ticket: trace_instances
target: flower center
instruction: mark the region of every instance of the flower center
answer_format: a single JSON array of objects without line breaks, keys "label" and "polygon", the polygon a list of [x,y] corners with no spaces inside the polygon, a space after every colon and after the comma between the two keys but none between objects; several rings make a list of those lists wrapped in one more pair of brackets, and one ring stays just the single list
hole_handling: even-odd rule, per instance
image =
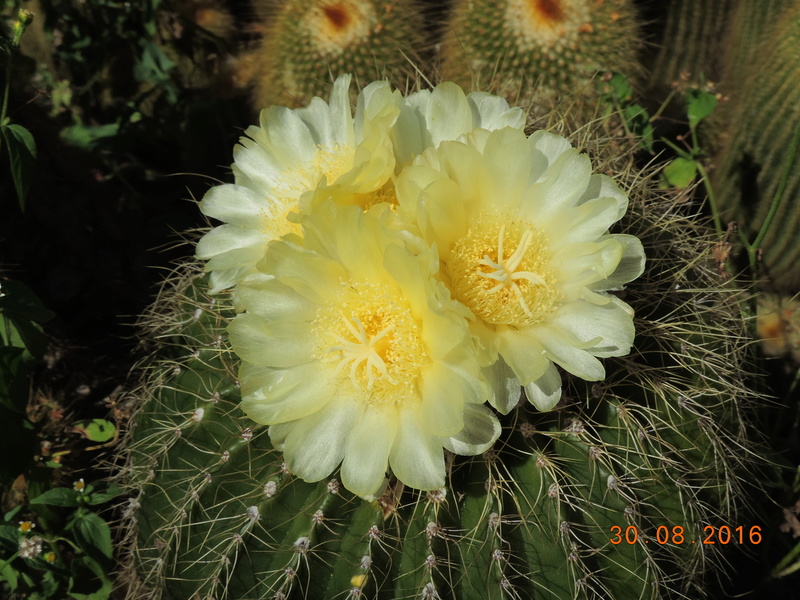
[{"label": "flower center", "polygon": [[467,234],[455,243],[446,269],[451,279],[454,296],[471,309],[474,314],[486,322],[496,325],[529,326],[541,320],[543,316],[554,308],[559,295],[544,234],[533,225],[521,219],[506,215],[492,215],[482,213]]},{"label": "flower center", "polygon": [[395,184],[391,179],[380,188],[372,192],[361,194],[353,194],[353,203],[359,205],[365,212],[371,207],[384,202],[388,203],[392,209],[396,209],[399,203],[396,195]]},{"label": "flower center", "polygon": [[339,302],[319,311],[314,325],[321,342],[316,358],[333,367],[341,384],[348,385],[367,403],[398,404],[408,399],[418,397],[417,380],[426,357],[420,335],[419,326],[413,317],[407,304],[386,284],[345,282]]}]

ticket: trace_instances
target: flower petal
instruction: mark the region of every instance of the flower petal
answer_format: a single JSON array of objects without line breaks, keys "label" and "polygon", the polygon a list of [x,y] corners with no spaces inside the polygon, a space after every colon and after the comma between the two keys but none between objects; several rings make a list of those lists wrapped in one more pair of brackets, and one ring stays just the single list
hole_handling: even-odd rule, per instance
[{"label": "flower petal", "polygon": [[546,350],[545,356],[569,372],[588,381],[597,381],[605,378],[605,371],[602,363],[584,348],[592,346],[597,342],[593,341],[582,343],[570,333],[556,327],[542,326],[537,329],[537,337]]},{"label": "flower petal", "polygon": [[508,104],[505,99],[483,92],[477,91],[470,93],[467,97],[473,116],[473,128],[480,128],[492,131],[508,127],[520,130],[524,128],[526,120],[526,113],[519,107],[509,108]]},{"label": "flower petal", "polygon": [[545,351],[536,334],[531,328],[519,331],[508,327],[500,327],[497,332],[499,337],[499,353],[518,379],[523,385],[539,378],[543,375],[548,365],[548,361],[545,356]]},{"label": "flower petal", "polygon": [[443,487],[445,482],[445,469],[444,454],[440,438],[429,434],[420,411],[410,408],[399,412],[400,422],[395,442],[390,452],[389,461],[390,467],[399,480],[408,486],[422,490],[431,490]]},{"label": "flower petal", "polygon": [[518,405],[521,397],[521,388],[520,381],[502,357],[498,357],[494,364],[483,368],[483,374],[491,388],[492,394],[488,401],[492,406],[503,414],[508,414],[512,409]]},{"label": "flower petal", "polygon": [[458,434],[443,439],[443,447],[456,454],[466,456],[476,455],[484,452],[494,444],[502,430],[500,423],[491,410],[482,405],[470,404],[464,406],[464,428]]},{"label": "flower petal", "polygon": [[460,389],[456,389],[460,381],[448,367],[440,362],[435,362],[423,373],[421,386],[423,399],[421,413],[428,431],[439,436],[447,436],[454,435],[464,427],[463,416],[464,401]]},{"label": "flower petal", "polygon": [[471,108],[468,103],[466,96],[461,88],[452,82],[445,82],[436,86],[432,92],[427,108],[426,121],[431,134],[431,140],[434,147],[438,146],[443,141],[456,139],[461,135],[468,132],[474,128]]},{"label": "flower petal", "polygon": [[264,195],[244,186],[233,184],[223,184],[209,189],[199,204],[200,211],[205,215],[233,225],[257,229],[259,216],[269,214],[270,205]]},{"label": "flower petal", "polygon": [[312,302],[281,281],[262,273],[256,273],[240,283],[237,289],[239,303],[250,313],[271,320],[280,321],[284,320],[309,321],[314,318],[317,306]]},{"label": "flower petal", "polygon": [[635,336],[635,330],[631,316],[633,312],[628,305],[613,296],[609,296],[610,302],[603,305],[598,305],[581,300],[577,300],[561,307],[549,324],[569,333],[582,343],[599,340],[587,349],[592,355],[604,357],[625,355],[629,353]]},{"label": "flower petal", "polygon": [[519,215],[533,223],[549,223],[551,219],[557,219],[560,212],[567,208],[575,206],[586,190],[589,184],[591,175],[591,162],[588,156],[579,153],[574,149],[568,149],[551,164],[537,182],[526,191]]},{"label": "flower petal", "polygon": [[241,358],[258,366],[285,368],[311,362],[317,339],[293,321],[269,321],[257,316],[245,313],[235,317],[228,327],[228,331],[233,349]]},{"label": "flower petal", "polygon": [[244,362],[239,374],[243,397],[240,406],[250,419],[258,423],[271,425],[303,418],[318,411],[328,403],[333,396],[336,388],[316,363],[308,363],[285,369],[276,369],[254,366]]},{"label": "flower petal", "polygon": [[344,457],[346,441],[353,427],[360,417],[361,405],[351,400],[338,398],[323,409],[309,416],[287,424],[288,431],[283,448],[286,463],[290,472],[309,482],[318,481],[328,476],[337,467]]},{"label": "flower petal", "polygon": [[544,412],[552,410],[558,403],[561,397],[562,392],[561,388],[562,384],[562,379],[557,369],[553,363],[550,363],[547,370],[544,375],[537,380],[526,384],[524,387],[527,399],[540,411]]},{"label": "flower petal", "polygon": [[367,409],[350,434],[345,449],[345,455],[341,470],[341,480],[346,488],[362,498],[372,498],[383,484],[388,465],[389,456],[398,428],[398,420],[394,407],[387,409],[378,408]]},{"label": "flower petal", "polygon": [[232,225],[221,225],[206,233],[198,242],[195,254],[198,259],[207,259],[237,249],[249,247],[265,247],[267,241],[259,231]]},{"label": "flower petal", "polygon": [[641,241],[633,235],[613,234],[613,238],[622,245],[622,256],[614,272],[606,279],[593,283],[588,286],[590,290],[618,290],[623,289],[624,285],[639,277],[644,272],[646,258]]}]

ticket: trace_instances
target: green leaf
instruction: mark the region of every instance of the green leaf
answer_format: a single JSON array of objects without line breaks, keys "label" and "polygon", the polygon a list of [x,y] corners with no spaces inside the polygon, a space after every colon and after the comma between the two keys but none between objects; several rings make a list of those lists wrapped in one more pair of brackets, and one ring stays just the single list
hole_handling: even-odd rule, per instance
[{"label": "green leaf", "polygon": [[51,571],[46,571],[42,578],[42,584],[43,597],[48,598],[53,597],[58,592],[59,584],[55,577],[54,573]]},{"label": "green leaf", "polygon": [[91,505],[98,505],[107,502],[123,493],[124,489],[119,485],[113,482],[105,491],[92,493],[88,502]]},{"label": "green leaf", "polygon": [[30,500],[30,504],[44,504],[54,506],[64,506],[71,507],[78,506],[80,502],[79,498],[80,494],[72,488],[59,487],[51,489],[36,497]]},{"label": "green leaf", "polygon": [[112,547],[111,534],[109,526],[100,516],[95,513],[87,511],[83,514],[76,517],[72,523],[72,527],[76,534],[76,541],[81,548],[89,554],[94,554],[90,551],[95,548],[104,556],[110,558],[112,555]]},{"label": "green leaf", "polygon": [[[18,550],[19,541],[20,535],[18,521],[14,522],[15,523],[7,522],[0,524],[0,547],[11,551],[11,555]],[[6,559],[0,555],[0,562]]]},{"label": "green leaf", "polygon": [[20,342],[30,355],[38,360],[43,358],[47,348],[47,338],[41,326],[23,317],[10,314],[7,317],[9,324],[13,329],[11,340],[13,345],[19,347]]},{"label": "green leaf", "polygon": [[54,312],[46,308],[43,303],[29,287],[19,281],[11,280],[5,280],[0,283],[0,312],[5,313],[11,313],[38,323],[43,324],[49,321],[55,316]]},{"label": "green leaf", "polygon": [[24,414],[8,409],[5,404],[0,404],[0,437],[3,441],[3,446],[14,450],[0,452],[0,487],[9,487],[17,477],[28,470],[33,456],[39,447],[39,440],[32,424],[27,419]]},{"label": "green leaf", "polygon": [[87,420],[77,421],[74,426],[75,431],[83,435],[89,440],[102,443],[110,440],[116,435],[116,427],[112,422],[102,419],[93,419]]},{"label": "green leaf", "polygon": [[622,73],[616,73],[609,82],[611,88],[616,96],[619,100],[628,100],[632,97],[633,89],[628,80]]},{"label": "green leaf", "polygon": [[[3,515],[3,520],[7,523],[11,521],[22,509],[24,505],[18,505],[13,508]],[[0,531],[2,531],[2,527],[0,527]]]},{"label": "green leaf", "polygon": [[[14,592],[18,586],[18,575],[16,569],[9,564],[6,564],[0,571],[0,581],[8,582],[9,590],[10,592]],[[3,563],[2,559],[0,559],[0,563]]]},{"label": "green leaf", "polygon": [[687,113],[690,128],[694,130],[701,121],[712,113],[717,104],[717,99],[715,95],[709,92],[696,89],[692,89],[687,92]]},{"label": "green leaf", "polygon": [[[23,356],[25,351],[22,347],[0,347],[0,406],[4,406],[20,415],[18,420],[23,418],[28,399],[28,379],[31,369],[30,361],[25,361]],[[4,426],[0,422],[0,431],[4,431]],[[0,331],[5,329],[0,321]],[[4,334],[0,337],[5,338]]]},{"label": "green leaf", "polygon": [[1,128],[8,147],[12,178],[17,192],[20,208],[24,210],[30,184],[34,176],[36,157],[37,153],[34,138],[28,130],[18,124],[11,124]]},{"label": "green leaf", "polygon": [[97,126],[75,125],[65,128],[61,131],[60,136],[65,143],[88,150],[92,150],[101,142],[106,139],[116,136],[119,132],[119,124],[107,124]]},{"label": "green leaf", "polygon": [[662,172],[663,180],[668,187],[675,187],[682,188],[687,186],[695,179],[697,172],[697,166],[696,161],[678,157],[670,162]]},{"label": "green leaf", "polygon": [[634,104],[627,107],[623,112],[623,117],[627,126],[630,131],[641,138],[640,144],[651,153],[653,152],[654,132],[654,128],[650,120],[650,116],[644,107],[638,104]]},{"label": "green leaf", "polygon": [[72,564],[73,572],[69,579],[68,597],[74,600],[107,600],[110,596],[112,589],[112,583],[102,566],[88,556],[82,556],[75,559]]}]

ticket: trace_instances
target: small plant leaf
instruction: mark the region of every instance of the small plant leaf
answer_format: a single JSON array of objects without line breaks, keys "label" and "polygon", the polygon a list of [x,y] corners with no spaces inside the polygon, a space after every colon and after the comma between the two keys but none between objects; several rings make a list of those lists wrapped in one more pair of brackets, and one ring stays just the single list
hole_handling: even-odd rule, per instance
[{"label": "small plant leaf", "polygon": [[18,580],[17,571],[9,564],[5,564],[0,570],[0,582],[7,582],[9,591],[13,593],[17,589],[18,585]]},{"label": "small plant leaf", "polygon": [[92,512],[86,512],[81,515],[77,516],[73,523],[73,528],[76,534],[76,541],[83,550],[90,554],[92,549],[97,549],[102,555],[110,558],[112,554],[112,545],[110,528],[106,522],[98,515]]},{"label": "small plant leaf", "polygon": [[90,419],[76,422],[73,431],[82,435],[92,441],[102,443],[109,441],[116,435],[116,427],[112,422],[102,419]]},{"label": "small plant leaf", "polygon": [[47,491],[40,495],[30,500],[30,504],[45,504],[55,506],[66,506],[71,507],[78,506],[80,502],[79,498],[80,494],[72,488],[58,487]]},{"label": "small plant leaf", "polygon": [[120,485],[113,483],[104,491],[95,492],[90,495],[90,500],[87,502],[91,505],[97,505],[102,504],[122,494],[124,490]]},{"label": "small plant leaf", "polygon": [[8,148],[12,178],[17,192],[20,208],[24,210],[30,184],[34,176],[36,157],[37,153],[34,138],[28,130],[18,124],[9,124],[2,129]]},{"label": "small plant leaf", "polygon": [[673,187],[682,188],[687,186],[695,179],[697,172],[697,165],[695,161],[680,157],[677,157],[668,164],[663,171],[663,179],[667,187]]},{"label": "small plant leaf", "polygon": [[654,132],[654,128],[650,120],[650,116],[644,107],[638,104],[634,104],[627,107],[623,113],[623,117],[629,130],[641,138],[640,144],[651,153],[653,152]]},{"label": "small plant leaf", "polygon": [[112,583],[102,566],[88,556],[81,556],[72,563],[72,575],[69,580],[68,597],[77,600],[108,600],[112,590]]},{"label": "small plant leaf", "polygon": [[712,113],[717,104],[717,97],[713,94],[702,90],[692,89],[687,92],[687,113],[690,127],[693,131],[701,121]]},{"label": "small plant leaf", "polygon": [[19,281],[9,280],[3,280],[0,284],[0,312],[5,313],[12,313],[19,316],[41,324],[45,323],[52,319],[55,315],[52,311],[46,308],[43,303],[29,287]]},{"label": "small plant leaf", "polygon": [[104,141],[117,136],[119,132],[119,124],[106,124],[93,126],[83,125],[75,125],[65,128],[61,131],[60,136],[65,143],[90,151],[94,149]]}]

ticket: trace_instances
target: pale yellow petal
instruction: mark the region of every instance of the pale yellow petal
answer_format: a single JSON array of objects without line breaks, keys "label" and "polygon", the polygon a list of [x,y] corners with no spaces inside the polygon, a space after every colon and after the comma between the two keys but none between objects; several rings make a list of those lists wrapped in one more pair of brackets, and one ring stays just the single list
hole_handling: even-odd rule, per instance
[{"label": "pale yellow petal", "polygon": [[400,421],[396,438],[389,457],[389,463],[392,470],[399,480],[409,487],[424,490],[430,490],[442,488],[445,483],[445,467],[443,447],[440,438],[428,433],[423,417],[419,411],[411,409],[399,411]]},{"label": "pale yellow petal", "polygon": [[241,358],[258,366],[283,368],[295,366],[309,362],[318,340],[300,323],[291,321],[269,321],[254,315],[244,313],[235,317],[228,327],[228,331],[233,349]]},{"label": "pale yellow petal", "polygon": [[285,369],[276,369],[251,365],[244,363],[239,374],[243,397],[240,406],[249,418],[258,423],[271,425],[303,418],[322,409],[334,395],[335,388],[327,370],[321,370],[316,363],[308,363]]},{"label": "pale yellow petal", "polygon": [[480,454],[489,449],[499,437],[502,429],[499,422],[491,410],[482,405],[469,404],[464,407],[464,427],[458,434],[444,439],[443,446],[450,451],[458,455],[469,456]]},{"label": "pale yellow petal", "polygon": [[341,470],[341,480],[346,488],[362,498],[374,497],[375,493],[382,487],[388,467],[390,449],[394,443],[398,427],[398,420],[395,407],[381,408],[367,408],[352,430],[346,443],[344,459]]},{"label": "pale yellow petal", "polygon": [[315,482],[329,476],[344,458],[346,442],[354,425],[360,417],[361,407],[354,401],[340,398],[327,404],[323,409],[309,416],[287,424],[288,432],[283,445],[284,457],[289,471],[306,481]]}]

